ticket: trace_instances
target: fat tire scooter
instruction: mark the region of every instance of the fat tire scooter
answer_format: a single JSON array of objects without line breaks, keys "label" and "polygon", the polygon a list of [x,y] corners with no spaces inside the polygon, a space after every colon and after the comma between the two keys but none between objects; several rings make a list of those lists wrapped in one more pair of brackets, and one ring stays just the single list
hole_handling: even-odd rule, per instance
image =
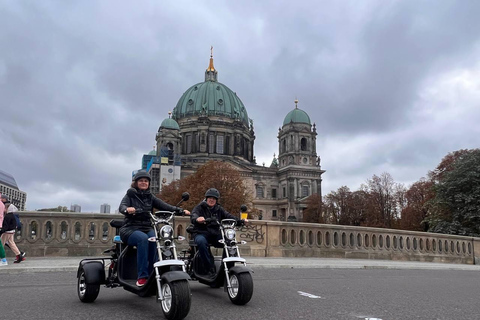
[{"label": "fat tire scooter", "polygon": [[[244,220],[224,219],[221,222],[214,218],[208,218],[204,221],[208,224],[218,226],[221,234],[221,239],[218,241],[223,245],[222,256],[213,257],[216,271],[213,276],[202,274],[199,270],[203,270],[202,262],[198,253],[197,246],[192,238],[189,242],[190,248],[182,251],[182,257],[180,258],[185,260],[187,272],[193,280],[196,280],[213,288],[218,288],[224,285],[224,290],[226,291],[231,302],[237,305],[244,305],[250,301],[253,294],[253,281],[251,273],[253,272],[251,268],[247,267],[246,260],[240,256],[238,245],[246,244],[246,241],[237,242],[236,237],[236,227],[244,224]],[[242,205],[242,211],[246,212],[246,207]],[[187,227],[187,232],[192,233],[191,229]]]},{"label": "fat tire scooter", "polygon": [[[114,244],[112,248],[103,252],[111,256],[106,258],[88,258],[80,261],[77,273],[77,291],[79,299],[83,302],[88,303],[95,301],[99,293],[100,285],[104,285],[108,288],[122,287],[126,290],[136,294],[142,297],[156,295],[156,301],[160,303],[165,318],[172,320],[184,319],[189,314],[191,303],[191,295],[189,283],[190,277],[186,271],[185,263],[177,257],[176,245],[174,240],[185,240],[183,236],[174,237],[174,215],[183,213],[183,209],[181,212],[159,211],[150,214],[151,223],[155,231],[155,237],[149,238],[149,241],[156,242],[158,261],[154,263],[153,270],[144,286],[140,287],[136,285],[137,275],[137,256],[136,247],[126,245],[120,240],[119,229],[123,224],[123,220],[111,220],[110,225],[116,229],[116,235],[113,240]],[[177,205],[189,199],[189,193],[182,193],[182,199]]]}]

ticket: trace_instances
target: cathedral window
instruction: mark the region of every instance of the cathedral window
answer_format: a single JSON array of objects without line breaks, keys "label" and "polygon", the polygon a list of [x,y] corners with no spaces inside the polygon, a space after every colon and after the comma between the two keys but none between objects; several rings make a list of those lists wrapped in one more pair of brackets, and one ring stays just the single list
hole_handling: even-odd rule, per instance
[{"label": "cathedral window", "polygon": [[277,198],[277,189],[273,188],[272,191],[272,198],[275,199]]},{"label": "cathedral window", "polygon": [[306,151],[307,149],[307,140],[306,138],[302,138],[301,141],[301,151]]},{"label": "cathedral window", "polygon": [[188,154],[192,152],[192,137],[191,135],[187,135],[186,138],[187,142],[186,147],[186,153]]},{"label": "cathedral window", "polygon": [[282,190],[282,197],[285,198],[286,198],[286,187],[283,187]]},{"label": "cathedral window", "polygon": [[218,137],[217,135],[216,152],[218,154],[223,154],[224,152],[224,136],[219,135]]},{"label": "cathedral window", "polygon": [[210,134],[209,137],[209,153],[214,153],[215,149],[215,138],[214,134]]},{"label": "cathedral window", "polygon": [[225,146],[224,148],[225,154],[230,154],[230,136],[226,136],[225,139]]},{"label": "cathedral window", "polygon": [[272,210],[272,217],[275,217],[273,218],[277,217],[277,210]]},{"label": "cathedral window", "polygon": [[302,197],[307,197],[309,194],[309,190],[308,186],[302,186]]},{"label": "cathedral window", "polygon": [[263,191],[263,187],[257,186],[256,190],[256,194],[257,198],[263,198],[264,196]]}]

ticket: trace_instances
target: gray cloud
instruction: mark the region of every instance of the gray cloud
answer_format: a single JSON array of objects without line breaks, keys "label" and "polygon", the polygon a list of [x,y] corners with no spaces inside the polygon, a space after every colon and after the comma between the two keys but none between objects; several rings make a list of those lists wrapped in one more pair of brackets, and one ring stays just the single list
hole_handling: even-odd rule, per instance
[{"label": "gray cloud", "polygon": [[128,2],[34,2],[4,1],[0,7],[0,141],[6,156],[0,157],[0,169],[13,174],[21,189],[28,193],[27,208],[32,209],[80,203],[85,211],[98,211],[100,204],[107,202],[116,207],[128,185],[131,172],[140,166],[141,156],[152,149],[158,127],[186,89],[203,79],[208,62],[210,45],[214,46],[215,66],[219,72],[219,80],[238,94],[254,122],[256,135],[255,152],[258,164],[269,165],[278,148],[277,134],[285,116],[293,107],[295,98],[317,126],[318,136],[317,150],[325,170],[323,189],[325,193],[346,184],[353,190],[372,175],[388,171],[399,182],[410,184],[434,168],[446,153],[463,148],[478,148],[479,94],[480,79],[478,3],[469,1],[328,2],[302,1],[220,3],[212,1],[132,4]]}]

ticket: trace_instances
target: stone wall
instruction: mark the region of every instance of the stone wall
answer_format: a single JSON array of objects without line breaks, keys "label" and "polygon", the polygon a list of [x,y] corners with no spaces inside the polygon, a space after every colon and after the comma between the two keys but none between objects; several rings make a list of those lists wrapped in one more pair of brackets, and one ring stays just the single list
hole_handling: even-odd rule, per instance
[{"label": "stone wall", "polygon": [[[240,228],[238,239],[247,242],[241,248],[241,253],[247,256],[270,257],[310,257],[378,259],[472,264],[480,262],[480,238],[467,237],[389,229],[342,226],[323,224],[297,223],[262,220],[252,222],[250,226]],[[116,230],[109,225],[111,219],[123,219],[122,215],[110,214],[41,212],[19,212],[23,227],[16,235],[16,241],[20,250],[28,252],[28,256],[96,256],[112,246],[112,240]],[[175,226],[178,235],[187,236],[185,231],[190,222],[187,217],[177,217]],[[177,244],[181,248],[186,248],[187,241]],[[7,253],[11,256],[11,251],[7,249]]]}]

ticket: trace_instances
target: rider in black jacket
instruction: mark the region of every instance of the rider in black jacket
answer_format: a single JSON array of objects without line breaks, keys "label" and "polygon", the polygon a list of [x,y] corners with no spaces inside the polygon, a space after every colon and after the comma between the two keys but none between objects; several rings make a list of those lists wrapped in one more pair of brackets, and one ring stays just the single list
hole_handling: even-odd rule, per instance
[{"label": "rider in black jacket", "polygon": [[[147,241],[149,237],[154,237],[155,233],[151,224],[149,212],[152,212],[153,208],[165,211],[174,211],[181,212],[180,208],[168,204],[151,194],[149,187],[150,187],[151,176],[145,171],[140,171],[134,176],[131,187],[122,200],[119,207],[119,212],[125,215],[124,224],[120,229],[120,236],[122,241],[129,245],[137,247],[137,286],[143,286],[146,282],[150,273],[153,269],[153,264],[156,258],[156,243]],[[185,214],[190,215],[189,210],[182,210]]]},{"label": "rider in black jacket", "polygon": [[238,221],[239,218],[225,211],[217,202],[220,196],[219,190],[210,187],[205,194],[205,200],[201,202],[193,209],[191,217],[191,222],[194,226],[193,230],[194,240],[197,246],[199,254],[204,266],[204,273],[212,278],[215,274],[215,270],[214,259],[209,249],[209,244],[219,248],[224,246],[217,241],[221,239],[221,235],[218,224],[210,223],[207,224],[206,219],[211,218],[215,218],[219,221],[226,219],[234,219]]}]

